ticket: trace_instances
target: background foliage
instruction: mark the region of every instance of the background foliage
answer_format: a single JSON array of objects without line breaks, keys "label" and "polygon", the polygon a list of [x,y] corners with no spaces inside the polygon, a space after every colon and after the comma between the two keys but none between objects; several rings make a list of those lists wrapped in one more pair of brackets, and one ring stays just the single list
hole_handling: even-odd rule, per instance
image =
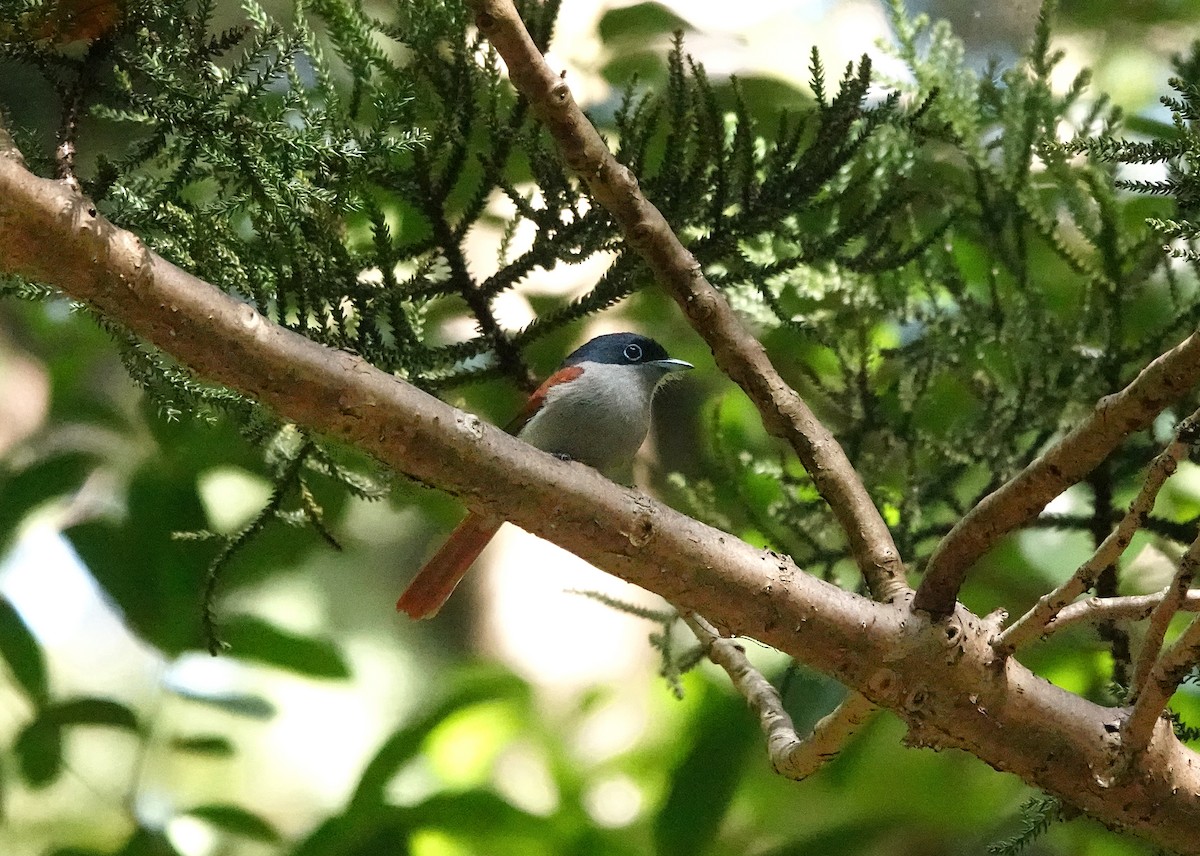
[{"label": "background foliage", "polygon": [[[433,627],[398,626],[389,609],[398,582],[453,513],[451,504],[178,369],[160,354],[33,283],[6,281],[0,310],[0,365],[24,399],[43,388],[47,407],[31,430],[0,447],[0,540],[10,551],[0,603],[0,651],[8,670],[0,775],[5,852],[37,853],[960,853],[1018,834],[1026,789],[968,757],[905,751],[899,724],[884,716],[817,778],[798,786],[771,777],[745,705],[705,670],[683,676],[683,701],[650,680],[556,694],[496,663],[495,650],[470,635],[464,597]],[[1137,4],[1138,15],[1093,16],[1094,4],[1064,4],[1057,16],[1023,8],[979,44],[895,5],[887,9],[891,46],[842,70],[811,51],[808,88],[751,74],[734,80],[703,71],[703,34],[677,13],[650,3],[608,12],[597,26],[610,96],[592,112],[726,295],[752,320],[779,367],[837,431],[916,571],[939,535],[1081,412],[1198,323],[1192,223],[1198,53],[1183,44],[1173,74],[1146,83],[1175,101],[1128,118],[1056,49],[1057,40],[1140,39],[1196,23],[1184,4]],[[204,2],[132,3],[105,38],[72,44],[42,5],[5,1],[2,107],[31,165],[50,176],[62,128],[76,140],[78,178],[108,216],[181,265],[250,302],[274,320],[504,422],[525,390],[596,322],[651,331],[675,354],[704,365],[704,354],[600,209],[583,198],[458,3],[243,5]],[[710,373],[662,402],[672,430],[645,479],[679,506],[849,587],[859,583],[807,476],[764,435],[751,408]],[[1055,506],[1053,514],[985,560],[962,597],[976,611],[1023,609],[1101,538],[1171,424],[1167,419]],[[1200,516],[1200,483],[1186,466],[1123,565],[1100,580],[1101,593],[1151,591]],[[1123,680],[1126,628],[1058,637],[1024,657],[1043,676],[1084,695],[1111,703]],[[830,708],[839,689],[761,653],[803,725]],[[1045,852],[1141,852],[1139,846],[1083,822],[1056,826],[1033,846]],[[70,563],[58,530],[120,614],[15,569]],[[557,4],[526,4],[527,21],[542,47],[551,43]],[[231,649],[214,667],[198,651],[220,639]],[[1119,164],[1167,164],[1157,172],[1126,172]],[[547,638],[545,644],[586,647],[592,640]]]}]

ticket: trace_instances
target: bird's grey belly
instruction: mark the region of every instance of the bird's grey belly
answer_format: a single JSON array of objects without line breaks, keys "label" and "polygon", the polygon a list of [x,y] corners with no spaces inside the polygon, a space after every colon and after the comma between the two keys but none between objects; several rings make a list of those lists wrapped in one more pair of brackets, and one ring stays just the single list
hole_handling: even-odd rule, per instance
[{"label": "bird's grey belly", "polygon": [[591,399],[563,396],[551,411],[537,414],[520,433],[522,439],[540,449],[590,465],[603,472],[610,473],[631,461],[645,438],[648,428],[648,409],[635,401],[631,407],[613,406]]}]

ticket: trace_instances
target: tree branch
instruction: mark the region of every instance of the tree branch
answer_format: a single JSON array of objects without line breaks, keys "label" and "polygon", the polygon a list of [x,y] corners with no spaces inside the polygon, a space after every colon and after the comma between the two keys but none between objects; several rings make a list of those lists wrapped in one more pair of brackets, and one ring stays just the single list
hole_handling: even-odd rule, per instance
[{"label": "tree branch", "polygon": [[888,603],[908,591],[903,564],[886,525],[840,445],[792,388],[778,375],[761,344],[744,327],[724,297],[706,279],[696,258],[684,247],[658,209],[641,192],[635,175],[615,158],[576,102],[563,78],[550,69],[510,0],[472,0],[478,27],[504,59],[513,85],[529,102],[557,142],[563,161],[582,178],[594,199],[610,212],[627,242],[646,261],[658,281],[677,302],[694,328],[708,343],[718,366],[747,393],[758,409],[768,432],[790,443],[845,532],[857,564],[875,598]]},{"label": "tree branch", "polygon": [[[1161,656],[1151,670],[1132,709],[1121,728],[1121,764],[1133,766],[1157,734],[1171,729],[1162,715],[1167,704],[1179,685],[1200,658],[1200,618],[1196,618]],[[1119,771],[1126,776],[1128,767],[1121,766]]]},{"label": "tree branch", "polygon": [[999,656],[1007,656],[1020,647],[1040,637],[1064,608],[1093,585],[1104,569],[1113,565],[1124,552],[1139,528],[1153,510],[1157,496],[1165,482],[1176,470],[1180,461],[1186,456],[1195,440],[1200,418],[1200,411],[1196,411],[1178,425],[1173,442],[1152,461],[1140,490],[1116,528],[1105,538],[1090,558],[1065,582],[1043,597],[1025,614],[997,637],[993,646]]},{"label": "tree branch", "polygon": [[1168,626],[1185,601],[1200,562],[1200,537],[1196,537],[1180,561],[1178,569],[1160,602],[1155,606],[1149,618],[1148,626],[1136,661],[1131,684],[1131,699],[1136,701],[1147,682],[1165,639]]},{"label": "tree branch", "polygon": [[[1107,598],[1094,597],[1065,607],[1042,633],[1047,635],[1081,623],[1097,623],[1105,621],[1138,621],[1146,619],[1166,595],[1167,589],[1159,592],[1142,595]],[[1179,607],[1181,611],[1200,611],[1200,590],[1190,590]]]},{"label": "tree branch", "polygon": [[1152,362],[1124,390],[1100,399],[1089,416],[1010,481],[984,499],[956,524],[931,555],[913,605],[935,617],[951,613],[964,579],[975,562],[1008,533],[1033,519],[1050,501],[1084,477],[1132,433],[1148,427],[1163,409],[1200,383],[1200,334],[1194,334]]},{"label": "tree branch", "polygon": [[287,419],[357,446],[402,473],[457,495],[474,510],[504,517],[614,574],[708,617],[732,633],[760,639],[896,712],[909,726],[912,743],[963,749],[1088,813],[1181,852],[1200,853],[1200,758],[1160,728],[1120,782],[1098,782],[1094,773],[1107,759],[1113,712],[1038,678],[1011,658],[1000,663],[987,642],[997,628],[960,608],[946,620],[933,624],[904,604],[878,604],[805,574],[793,562],[686,517],[636,491],[615,485],[584,465],[559,461],[469,414],[462,413],[346,352],[329,349],[268,321],[255,310],[152,253],[136,237],[101,218],[92,204],[63,183],[38,178],[24,169],[6,137],[0,132],[0,271],[56,286],[139,335],[203,376],[255,398]]},{"label": "tree branch", "polygon": [[798,734],[777,690],[762,674],[751,665],[742,645],[734,639],[724,638],[700,614],[680,614],[684,621],[696,636],[709,659],[726,671],[735,689],[746,698],[759,717],[762,730],[767,739],[768,756],[774,770],[782,776],[797,781],[807,778],[836,757],[845,743],[879,708],[859,693],[851,691],[835,710],[817,722],[811,734],[805,739]]}]

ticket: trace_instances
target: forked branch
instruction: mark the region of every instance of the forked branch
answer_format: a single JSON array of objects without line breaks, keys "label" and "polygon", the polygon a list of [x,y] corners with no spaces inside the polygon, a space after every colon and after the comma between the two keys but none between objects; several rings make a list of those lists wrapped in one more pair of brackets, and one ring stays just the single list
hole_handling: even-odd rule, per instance
[{"label": "forked branch", "polygon": [[1011,480],[980,502],[944,537],[931,556],[914,601],[914,607],[937,617],[952,613],[959,590],[972,566],[1004,536],[1036,517],[1050,501],[1083,478],[1132,433],[1147,428],[1162,410],[1200,383],[1200,334],[1194,333],[1177,346],[1154,360],[1123,390],[1100,399],[1089,416]]},{"label": "forked branch", "polygon": [[1145,686],[1164,642],[1168,626],[1176,614],[1181,610],[1200,563],[1200,537],[1196,537],[1180,560],[1178,569],[1162,598],[1152,611],[1146,632],[1135,665],[1132,681],[1132,691],[1131,698],[1136,700]]},{"label": "forked branch", "polygon": [[817,722],[809,736],[803,738],[798,734],[777,690],[749,661],[744,649],[737,640],[723,637],[708,621],[698,614],[685,612],[680,615],[700,642],[706,656],[727,673],[735,689],[744,696],[759,718],[761,728],[767,740],[768,756],[774,770],[784,777],[798,781],[809,777],[835,758],[848,740],[878,710],[877,706],[852,689],[835,710]]},{"label": "forked branch", "polygon": [[1200,660],[1200,618],[1196,618],[1154,664],[1147,676],[1132,710],[1124,722],[1121,731],[1122,761],[1127,765],[1134,763],[1137,755],[1146,750],[1169,701],[1179,685]]},{"label": "forked branch", "polygon": [[[1124,780],[1101,784],[1095,780],[1114,712],[1042,680],[1010,657],[999,673],[990,644],[991,624],[959,609],[953,622],[928,623],[901,604],[877,604],[804,573],[790,559],[757,548],[606,480],[590,468],[557,460],[375,368],[358,356],[322,346],[263,318],[257,311],[153,254],[133,235],[116,227],[65,183],[39,179],[24,168],[0,131],[0,271],[55,286],[170,354],[199,374],[254,398],[287,420],[355,445],[396,470],[460,496],[473,510],[502,515],[607,571],[714,619],[731,632],[760,639],[867,695],[911,724],[1089,812],[1172,850],[1200,854],[1200,761],[1166,729],[1153,730],[1147,751],[1135,757]],[[1155,668],[1165,673],[1175,661],[1174,646]]]},{"label": "forked branch", "polygon": [[527,30],[511,0],[471,0],[478,27],[504,59],[513,85],[530,103],[556,141],[563,161],[582,178],[594,199],[610,212],[627,242],[645,260],[659,282],[678,303],[695,330],[708,344],[719,367],[746,392],[757,407],[768,432],[789,441],[845,532],[857,564],[875,598],[887,603],[907,590],[903,564],[886,525],[840,445],[799,396],[777,373],[761,344],[745,328],[723,296],[707,281],[696,258],[685,248],[659,210],[642,193],[634,173],[617,161],[575,100],[565,80],[551,70]]},{"label": "forked branch", "polygon": [[[1062,610],[1092,586],[1102,571],[1116,562],[1127,547],[1143,522],[1153,509],[1157,497],[1162,487],[1194,444],[1200,427],[1200,411],[1196,411],[1178,425],[1174,441],[1152,461],[1142,486],[1118,525],[1104,540],[1089,559],[1081,565],[1068,580],[1039,600],[1036,605],[998,636],[992,645],[999,656],[1005,656],[1045,634]],[[1188,589],[1186,583],[1180,596]]]}]

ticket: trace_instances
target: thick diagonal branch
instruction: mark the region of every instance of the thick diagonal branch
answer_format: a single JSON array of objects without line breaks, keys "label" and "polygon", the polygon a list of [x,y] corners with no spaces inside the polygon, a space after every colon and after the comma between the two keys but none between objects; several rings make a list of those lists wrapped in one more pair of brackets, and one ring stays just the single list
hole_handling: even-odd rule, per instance
[{"label": "thick diagonal branch", "polygon": [[732,633],[760,639],[896,712],[922,741],[960,748],[1112,824],[1125,827],[1166,848],[1200,855],[1200,758],[1160,728],[1120,782],[1098,782],[1093,772],[1105,765],[1113,712],[1038,678],[1011,658],[997,663],[988,641],[995,629],[962,608],[944,622],[930,623],[901,605],[878,604],[803,573],[791,560],[749,545],[604,478],[586,466],[559,461],[371,366],[358,356],[324,347],[265,319],[258,312],[149,251],[134,235],[116,228],[64,183],[37,178],[23,168],[0,132],[0,272],[50,284],[124,326],[201,375],[255,398],[287,419],[357,446],[402,473],[455,494],[474,510],[498,515],[579,555],[598,567],[708,617]]},{"label": "thick diagonal branch", "polygon": [[959,590],[972,566],[1005,535],[1036,517],[1051,500],[1079,481],[1118,447],[1130,434],[1148,427],[1160,412],[1200,383],[1200,334],[1194,334],[1152,362],[1123,390],[1099,400],[1090,415],[1025,469],[978,504],[941,541],[930,558],[913,606],[936,616],[952,613]]},{"label": "thick diagonal branch", "polygon": [[472,0],[477,24],[507,64],[510,79],[553,135],[564,162],[584,180],[593,198],[610,212],[628,242],[648,264],[658,281],[678,303],[693,326],[710,347],[718,366],[744,390],[757,407],[767,431],[790,443],[845,532],[854,557],[875,598],[887,602],[907,590],[903,564],[886,525],[840,445],[799,396],[777,373],[761,344],[745,328],[723,296],[707,281],[696,258],[683,246],[659,210],[642,194],[636,177],[610,153],[604,141],[573,98],[566,82],[548,66],[510,0]]}]

